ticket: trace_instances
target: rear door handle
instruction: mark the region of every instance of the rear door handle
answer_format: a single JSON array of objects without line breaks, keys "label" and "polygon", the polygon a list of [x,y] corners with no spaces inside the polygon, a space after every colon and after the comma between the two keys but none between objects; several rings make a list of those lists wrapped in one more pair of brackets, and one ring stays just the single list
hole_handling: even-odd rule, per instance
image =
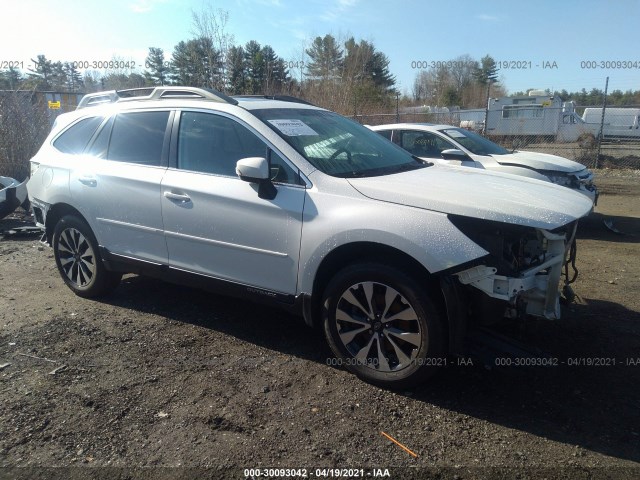
[{"label": "rear door handle", "polygon": [[97,182],[96,178],[92,175],[86,174],[82,175],[78,178],[78,181],[85,185],[90,186],[96,186]]},{"label": "rear door handle", "polygon": [[192,199],[186,194],[180,194],[169,191],[165,191],[164,193],[164,197],[169,199],[178,201],[183,202],[188,202]]}]

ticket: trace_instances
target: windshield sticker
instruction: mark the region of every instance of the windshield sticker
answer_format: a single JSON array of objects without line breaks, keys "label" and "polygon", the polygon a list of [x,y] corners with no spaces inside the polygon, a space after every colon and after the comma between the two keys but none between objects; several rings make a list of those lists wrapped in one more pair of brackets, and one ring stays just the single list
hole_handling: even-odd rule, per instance
[{"label": "windshield sticker", "polygon": [[451,137],[454,138],[465,138],[466,136],[464,133],[457,130],[445,130],[445,133]]},{"label": "windshield sticker", "polygon": [[300,120],[294,119],[279,119],[275,120],[267,120],[284,134],[288,136],[316,136],[319,134],[310,127]]}]

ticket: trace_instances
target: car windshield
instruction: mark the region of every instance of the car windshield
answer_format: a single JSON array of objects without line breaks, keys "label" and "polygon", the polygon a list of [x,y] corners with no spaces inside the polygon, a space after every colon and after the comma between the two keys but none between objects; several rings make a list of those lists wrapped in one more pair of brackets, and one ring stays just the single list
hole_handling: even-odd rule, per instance
[{"label": "car windshield", "polygon": [[308,109],[287,109],[262,109],[252,110],[253,114],[263,121],[315,167],[326,174],[338,177],[348,178],[384,175],[426,167],[427,164],[412,156],[383,137],[353,121],[334,113],[322,110]]},{"label": "car windshield", "polygon": [[474,154],[487,156],[490,155],[500,155],[509,154],[510,152],[504,148],[485,138],[473,132],[460,128],[446,128],[439,131],[457,142]]}]

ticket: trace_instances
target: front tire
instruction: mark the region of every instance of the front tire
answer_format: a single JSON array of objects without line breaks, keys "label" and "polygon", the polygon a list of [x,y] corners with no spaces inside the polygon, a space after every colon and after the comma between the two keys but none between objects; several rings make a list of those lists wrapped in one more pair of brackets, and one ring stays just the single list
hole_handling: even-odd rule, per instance
[{"label": "front tire", "polygon": [[388,388],[406,388],[415,386],[435,374],[439,367],[446,364],[442,318],[426,292],[424,282],[420,282],[396,268],[384,264],[364,263],[347,267],[338,273],[327,286],[323,299],[323,322],[326,338],[339,364],[369,383]]},{"label": "front tire", "polygon": [[105,268],[100,257],[97,241],[89,226],[84,220],[72,215],[67,215],[60,219],[55,228],[52,242],[56,264],[60,275],[67,285],[76,295],[87,298],[93,298],[103,296],[114,290],[121,280],[121,274],[109,271]]}]

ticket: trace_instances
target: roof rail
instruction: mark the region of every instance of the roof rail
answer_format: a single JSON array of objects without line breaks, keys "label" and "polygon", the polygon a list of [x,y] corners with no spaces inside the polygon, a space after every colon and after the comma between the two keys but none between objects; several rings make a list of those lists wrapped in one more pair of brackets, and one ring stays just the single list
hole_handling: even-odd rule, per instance
[{"label": "roof rail", "polygon": [[85,95],[78,104],[77,109],[94,106],[107,103],[111,103],[115,102],[120,98],[115,90],[110,90],[112,91],[107,91],[90,94]]},{"label": "roof rail", "polygon": [[162,86],[160,87],[148,87],[120,90],[114,90],[94,93],[85,95],[81,100],[77,107],[79,109],[108,103],[112,103],[126,101],[139,101],[169,99],[184,98],[199,99],[231,104],[236,105],[238,101],[216,90],[206,88],[173,86]]},{"label": "roof rail", "polygon": [[316,105],[302,99],[293,96],[287,95],[235,95],[231,97],[234,99],[244,99],[259,98],[289,102],[295,103],[299,103],[307,105],[316,106]]}]

